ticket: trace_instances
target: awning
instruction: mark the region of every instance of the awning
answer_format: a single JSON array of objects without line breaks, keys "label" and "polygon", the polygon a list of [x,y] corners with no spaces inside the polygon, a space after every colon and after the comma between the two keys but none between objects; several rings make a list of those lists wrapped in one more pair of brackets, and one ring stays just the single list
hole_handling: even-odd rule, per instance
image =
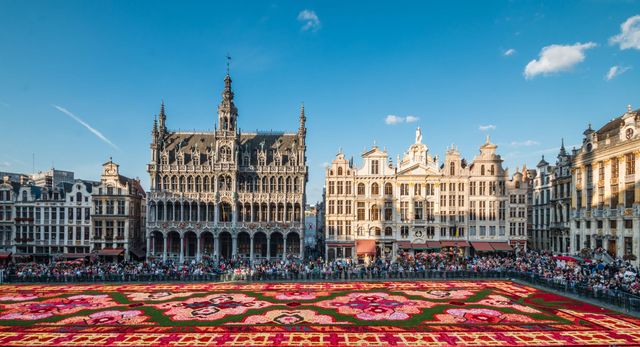
[{"label": "awning", "polygon": [[429,248],[427,243],[412,243],[411,246],[413,249],[418,250],[427,249]]},{"label": "awning", "polygon": [[490,242],[491,246],[497,251],[513,251],[513,248],[506,242]]},{"label": "awning", "polygon": [[11,258],[12,252],[5,251],[1,251],[0,254],[0,259],[8,259],[10,256]]},{"label": "awning", "polygon": [[328,242],[327,241],[326,246],[333,247],[351,247],[353,246],[353,242],[344,243],[336,242]]},{"label": "awning", "polygon": [[464,240],[457,241],[447,240],[445,241],[440,241],[440,245],[443,247],[469,247],[469,245],[468,241]]},{"label": "awning", "polygon": [[477,251],[494,251],[494,249],[491,244],[490,242],[472,242],[472,244],[473,248]]},{"label": "awning", "polygon": [[122,254],[124,252],[124,248],[108,248],[104,249],[98,250],[97,255],[102,256],[118,256]]},{"label": "awning", "polygon": [[65,253],[58,256],[61,258],[68,259],[72,259],[83,258],[90,255],[91,254],[85,253]]},{"label": "awning", "polygon": [[428,248],[431,249],[437,249],[441,248],[440,242],[436,241],[428,241],[427,244]]},{"label": "awning", "polygon": [[356,254],[360,255],[361,254],[366,254],[375,255],[376,253],[376,241],[374,240],[356,240]]},{"label": "awning", "polygon": [[144,250],[140,249],[137,249],[133,248],[135,249],[130,249],[130,253],[131,253],[136,256],[136,257],[140,259],[145,257],[146,256],[146,252]]},{"label": "awning", "polygon": [[412,246],[411,242],[407,241],[399,241],[397,242],[398,248],[403,249],[408,249],[412,248]]}]

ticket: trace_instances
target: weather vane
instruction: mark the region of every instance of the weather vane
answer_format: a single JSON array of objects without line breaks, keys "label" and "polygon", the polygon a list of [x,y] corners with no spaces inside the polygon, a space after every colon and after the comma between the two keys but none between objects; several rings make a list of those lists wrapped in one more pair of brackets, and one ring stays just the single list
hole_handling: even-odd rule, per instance
[{"label": "weather vane", "polygon": [[227,62],[227,75],[229,75],[230,69],[230,65],[231,57],[228,52],[226,56]]}]

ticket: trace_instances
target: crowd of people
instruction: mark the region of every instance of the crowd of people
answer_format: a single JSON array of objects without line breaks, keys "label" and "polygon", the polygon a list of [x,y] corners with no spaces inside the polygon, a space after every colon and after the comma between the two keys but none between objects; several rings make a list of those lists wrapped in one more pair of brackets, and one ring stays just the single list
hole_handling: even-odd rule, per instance
[{"label": "crowd of people", "polygon": [[290,255],[287,259],[253,261],[251,264],[248,260],[221,260],[205,259],[198,261],[193,260],[182,262],[159,260],[107,262],[91,259],[82,259],[74,261],[62,261],[47,263],[10,263],[2,267],[6,279],[24,280],[57,281],[71,278],[114,279],[127,277],[148,276],[144,278],[190,278],[207,275],[230,280],[262,280],[325,278],[343,279],[360,278],[412,278],[419,274],[434,272],[438,273],[460,271],[485,273],[490,272],[515,272],[535,276],[565,285],[580,286],[604,292],[614,292],[621,291],[633,294],[640,293],[640,276],[637,268],[629,262],[618,259],[608,262],[600,260],[594,261],[555,256],[548,252],[529,251],[517,253],[486,254],[469,257],[458,257],[449,252],[426,252],[414,254],[404,253],[394,259],[346,259],[327,261],[322,259],[304,260]]}]

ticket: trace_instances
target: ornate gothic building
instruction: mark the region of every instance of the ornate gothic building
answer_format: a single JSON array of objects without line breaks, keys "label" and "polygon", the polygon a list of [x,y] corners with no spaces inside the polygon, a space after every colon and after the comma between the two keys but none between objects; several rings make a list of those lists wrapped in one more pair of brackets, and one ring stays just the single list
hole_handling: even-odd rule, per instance
[{"label": "ornate gothic building", "polygon": [[151,161],[148,166],[151,190],[148,196],[147,239],[147,254],[151,256],[180,260],[199,259],[203,257],[224,258],[268,259],[303,254],[305,190],[307,178],[306,153],[306,119],[303,106],[300,113],[299,128],[296,133],[272,132],[241,133],[237,126],[238,113],[235,104],[230,77],[227,73],[221,102],[218,107],[218,125],[213,131],[193,132],[170,131],[167,127],[164,103],[161,107],[158,121],[154,120],[151,145]]}]

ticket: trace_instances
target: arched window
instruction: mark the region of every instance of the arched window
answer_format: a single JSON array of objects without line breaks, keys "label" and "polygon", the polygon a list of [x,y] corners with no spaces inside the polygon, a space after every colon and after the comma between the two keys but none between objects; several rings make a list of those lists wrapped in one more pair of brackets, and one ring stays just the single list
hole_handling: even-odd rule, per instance
[{"label": "arched window", "polygon": [[187,176],[187,184],[186,191],[190,192],[194,190],[192,189],[193,185],[193,179],[190,175],[188,178]]},{"label": "arched window", "polygon": [[483,165],[481,165],[481,175],[485,175],[485,166]]},{"label": "arched window", "polygon": [[357,195],[365,195],[365,187],[364,183],[359,183],[357,187]]},{"label": "arched window", "polygon": [[379,187],[377,183],[373,183],[371,186],[371,194],[372,196],[376,196],[379,195]]},{"label": "arched window", "polygon": [[224,162],[230,162],[232,161],[231,156],[231,149],[227,146],[221,146],[219,149],[218,155],[219,161]]},{"label": "arched window", "polygon": [[261,191],[264,193],[268,192],[267,187],[268,189],[267,177],[262,177],[261,182]]},{"label": "arched window", "polygon": [[82,196],[83,195],[79,192],[77,192],[76,195],[76,202],[81,202],[83,201]]},{"label": "arched window", "polygon": [[386,227],[385,230],[385,235],[383,236],[388,237],[392,237],[393,235],[393,231],[391,227]]},{"label": "arched window", "polygon": [[203,192],[209,192],[210,190],[210,181],[208,176],[205,176],[203,180]]},{"label": "arched window", "polygon": [[374,221],[378,221],[380,216],[380,211],[377,205],[372,205],[370,209],[370,220]]},{"label": "arched window", "polygon": [[490,173],[491,175],[495,175],[495,166],[493,165],[491,165],[490,169]]},{"label": "arched window", "polygon": [[168,190],[170,188],[169,185],[169,180],[168,176],[163,176],[162,179],[162,190]]},{"label": "arched window", "polygon": [[270,187],[269,191],[272,192],[276,192],[276,181],[275,177],[271,177],[270,180]]},{"label": "arched window", "polygon": [[388,196],[394,195],[393,194],[393,188],[391,183],[385,183],[384,188],[384,194]]},{"label": "arched window", "polygon": [[301,190],[300,189],[299,179],[297,176],[294,180],[294,192],[297,193]]},{"label": "arched window", "polygon": [[176,191],[177,189],[177,178],[176,176],[172,176],[171,179],[171,189],[172,191]]},{"label": "arched window", "polygon": [[185,190],[185,178],[182,176],[180,176],[179,179],[179,190],[180,192],[184,192]]},{"label": "arched window", "polygon": [[453,162],[450,162],[450,175],[453,176],[455,175],[455,162],[451,161]]},{"label": "arched window", "polygon": [[283,177],[279,177],[278,180],[278,192],[282,193],[284,190],[284,181]]},{"label": "arched window", "polygon": [[168,163],[168,155],[164,154],[161,159],[161,164],[163,165],[167,165]]},{"label": "arched window", "polygon": [[337,171],[337,175],[340,176],[343,174],[343,170],[342,167],[338,167]]},{"label": "arched window", "polygon": [[287,193],[291,193],[292,191],[292,181],[291,177],[287,177],[286,182],[286,191]]}]

